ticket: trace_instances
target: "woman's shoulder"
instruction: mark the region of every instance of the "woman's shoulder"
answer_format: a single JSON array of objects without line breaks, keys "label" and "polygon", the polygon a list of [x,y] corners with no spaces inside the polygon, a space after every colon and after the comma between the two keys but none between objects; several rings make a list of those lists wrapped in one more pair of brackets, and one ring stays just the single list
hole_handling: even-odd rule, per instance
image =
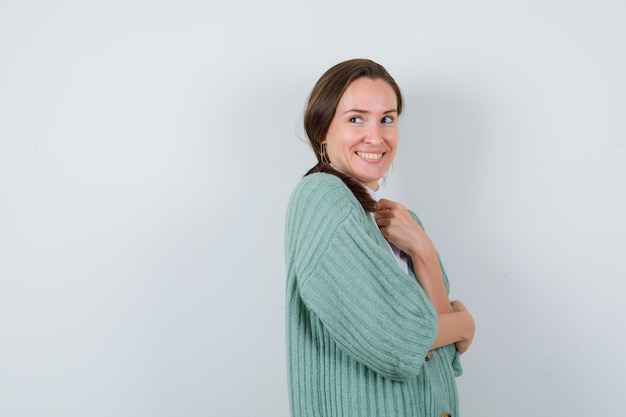
[{"label": "woman's shoulder", "polygon": [[289,203],[290,210],[295,210],[301,213],[306,212],[310,214],[324,215],[328,216],[332,213],[341,213],[346,216],[350,211],[362,211],[362,207],[356,199],[350,190],[340,178],[334,175],[326,173],[314,173],[306,176],[297,184],[291,196]]},{"label": "woman's shoulder", "polygon": [[306,176],[298,183],[293,192],[293,196],[317,196],[322,195],[325,199],[340,198],[344,198],[352,195],[351,191],[339,177],[331,174],[318,172]]}]

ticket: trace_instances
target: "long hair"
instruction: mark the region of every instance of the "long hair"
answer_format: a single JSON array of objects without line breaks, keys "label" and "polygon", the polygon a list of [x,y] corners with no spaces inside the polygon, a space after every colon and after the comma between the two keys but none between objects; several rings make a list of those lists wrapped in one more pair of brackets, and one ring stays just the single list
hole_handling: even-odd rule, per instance
[{"label": "long hair", "polygon": [[347,174],[338,171],[331,166],[322,142],[324,141],[339,102],[344,93],[351,83],[360,78],[365,77],[375,80],[379,79],[389,83],[396,95],[398,116],[401,112],[403,103],[401,91],[395,81],[382,65],[368,59],[355,59],[342,62],[332,67],[322,75],[313,88],[308,100],[304,115],[304,127],[311,146],[318,160],[317,164],[308,171],[305,176],[317,172],[324,172],[337,176],[345,183],[355,196],[367,213],[375,210],[376,203],[371,197],[361,182]]}]

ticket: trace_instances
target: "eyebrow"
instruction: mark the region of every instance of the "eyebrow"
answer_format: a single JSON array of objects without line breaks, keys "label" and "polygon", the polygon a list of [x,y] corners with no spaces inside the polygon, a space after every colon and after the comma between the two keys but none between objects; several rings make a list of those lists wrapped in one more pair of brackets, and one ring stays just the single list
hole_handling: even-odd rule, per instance
[{"label": "eyebrow", "polygon": [[[347,114],[352,112],[356,113],[369,114],[372,112],[366,110],[358,109],[351,109],[344,112],[344,114]],[[397,109],[392,109],[394,110],[388,110],[383,113],[384,114],[396,113],[398,112]]]}]

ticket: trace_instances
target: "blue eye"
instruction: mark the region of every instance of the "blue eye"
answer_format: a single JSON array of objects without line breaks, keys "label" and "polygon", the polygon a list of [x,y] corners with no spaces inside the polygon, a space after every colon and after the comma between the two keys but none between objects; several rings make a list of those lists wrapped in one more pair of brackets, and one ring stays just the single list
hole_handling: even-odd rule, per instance
[{"label": "blue eye", "polygon": [[362,123],[362,118],[358,116],[356,116],[351,118],[350,117],[350,122],[353,123]]},{"label": "blue eye", "polygon": [[391,117],[387,116],[382,119],[382,123],[387,124],[393,123],[393,119]]}]

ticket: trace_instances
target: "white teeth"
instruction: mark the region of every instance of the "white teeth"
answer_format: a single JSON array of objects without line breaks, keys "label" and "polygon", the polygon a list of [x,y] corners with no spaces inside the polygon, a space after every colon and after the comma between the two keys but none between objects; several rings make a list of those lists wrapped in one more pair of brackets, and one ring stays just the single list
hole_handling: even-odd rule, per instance
[{"label": "white teeth", "polygon": [[379,153],[367,153],[357,152],[357,155],[362,158],[364,159],[371,160],[377,160],[382,158],[383,154]]}]

